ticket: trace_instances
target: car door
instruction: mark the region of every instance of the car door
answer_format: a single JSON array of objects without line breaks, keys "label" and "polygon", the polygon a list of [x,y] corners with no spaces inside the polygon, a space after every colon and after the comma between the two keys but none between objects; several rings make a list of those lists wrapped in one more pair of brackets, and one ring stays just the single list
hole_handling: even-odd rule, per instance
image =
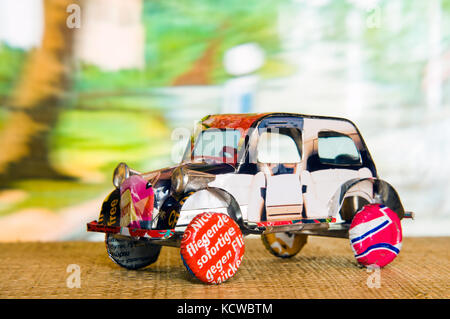
[{"label": "car door", "polygon": [[266,122],[262,122],[258,129],[258,139],[256,148],[258,173],[254,176],[254,181],[251,192],[251,197],[249,207],[249,214],[250,220],[258,219],[261,221],[269,221],[298,219],[302,217],[303,203],[301,188],[300,174],[301,152],[301,119],[273,118],[269,118]]},{"label": "car door", "polygon": [[[306,214],[308,218],[320,218],[327,217],[329,213],[328,203],[332,197],[346,181],[353,179],[358,179],[372,177],[370,170],[362,165],[362,161],[360,153],[354,141],[351,136],[340,132],[328,130],[320,130],[313,142],[314,148],[313,155],[308,160],[308,169],[302,173],[302,180],[305,185],[304,199],[306,206]],[[371,193],[370,183],[357,186],[353,190],[355,196],[364,196]]]}]

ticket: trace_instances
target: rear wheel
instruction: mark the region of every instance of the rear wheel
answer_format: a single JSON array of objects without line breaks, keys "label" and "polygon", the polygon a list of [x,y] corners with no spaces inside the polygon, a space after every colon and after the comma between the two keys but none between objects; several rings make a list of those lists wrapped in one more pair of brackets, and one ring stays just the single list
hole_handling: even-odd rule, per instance
[{"label": "rear wheel", "polygon": [[289,258],[295,256],[304,246],[307,242],[307,235],[301,234],[295,234],[287,232],[280,233],[276,233],[262,234],[261,238],[265,248],[272,254],[277,257],[284,258]]},{"label": "rear wheel", "polygon": [[365,266],[376,266],[381,267],[385,266],[394,260],[399,253],[402,245],[402,230],[400,220],[397,214],[386,206],[379,204],[370,204],[363,207],[354,217],[350,226],[349,235],[352,250],[358,263]]},{"label": "rear wheel", "polygon": [[136,270],[147,266],[157,261],[160,253],[161,247],[160,245],[152,244],[149,240],[143,239],[137,239],[130,237],[112,234],[106,234],[105,241],[107,252],[110,258],[117,264],[127,269]]},{"label": "rear wheel", "polygon": [[368,200],[362,197],[358,196],[349,196],[351,197],[346,197],[343,202],[340,210],[340,214],[342,219],[347,222],[350,223],[357,212],[361,210],[364,206],[369,204]]}]

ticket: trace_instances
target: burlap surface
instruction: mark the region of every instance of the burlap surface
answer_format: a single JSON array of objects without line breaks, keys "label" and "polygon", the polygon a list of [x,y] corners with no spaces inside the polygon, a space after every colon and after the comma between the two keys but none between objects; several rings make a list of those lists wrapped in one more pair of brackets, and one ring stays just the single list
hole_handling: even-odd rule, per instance
[{"label": "burlap surface", "polygon": [[[379,288],[369,288],[377,283],[377,274],[360,267],[356,263],[347,240],[341,239],[310,237],[306,246],[298,255],[290,259],[279,259],[267,252],[258,238],[246,238],[246,250],[242,265],[234,278],[224,284],[213,286],[204,284],[192,278],[183,265],[177,248],[164,247],[157,262],[145,269],[134,271],[123,269],[112,262],[107,255],[103,243],[82,242],[32,243],[0,243],[0,298],[192,298],[231,298],[235,299],[294,298],[449,298],[450,284],[449,251],[450,237],[438,238],[405,238],[402,251],[395,261],[379,272]],[[80,268],[80,288],[68,288],[67,280],[71,273],[66,272],[69,264],[77,264]]]}]

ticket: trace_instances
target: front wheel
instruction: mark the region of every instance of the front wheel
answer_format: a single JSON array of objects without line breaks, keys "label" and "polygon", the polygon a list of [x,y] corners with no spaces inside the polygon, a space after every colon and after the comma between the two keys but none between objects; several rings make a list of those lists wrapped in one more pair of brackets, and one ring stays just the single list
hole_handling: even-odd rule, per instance
[{"label": "front wheel", "polygon": [[117,264],[127,269],[136,270],[147,266],[155,262],[159,256],[161,248],[160,245],[153,244],[144,239],[135,239],[130,237],[112,234],[106,234],[105,241],[107,252],[110,258]]},{"label": "front wheel", "polygon": [[378,204],[370,204],[365,206],[359,211],[355,215],[350,226],[349,235],[352,250],[358,263],[365,266],[376,266],[381,267],[385,266],[394,260],[399,253],[402,245],[402,232],[401,223],[396,213],[384,205]]},{"label": "front wheel", "polygon": [[197,278],[203,282],[211,284],[219,284],[233,277],[241,264],[245,248],[243,237],[239,227],[235,221],[227,215],[220,213],[213,213],[205,212],[194,217],[187,227],[183,235],[180,248],[181,258],[188,271]]}]

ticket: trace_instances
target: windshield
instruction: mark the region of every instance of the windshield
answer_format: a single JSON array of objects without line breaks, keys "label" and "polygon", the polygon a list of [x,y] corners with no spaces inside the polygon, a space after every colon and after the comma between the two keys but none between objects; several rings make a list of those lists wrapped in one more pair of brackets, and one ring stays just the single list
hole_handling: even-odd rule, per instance
[{"label": "windshield", "polygon": [[[192,151],[192,156],[191,160],[222,162],[231,163],[236,163],[238,147],[241,134],[239,130],[231,129],[207,129],[200,133],[194,142],[194,147]],[[185,158],[185,160],[189,160],[189,158]]]}]

